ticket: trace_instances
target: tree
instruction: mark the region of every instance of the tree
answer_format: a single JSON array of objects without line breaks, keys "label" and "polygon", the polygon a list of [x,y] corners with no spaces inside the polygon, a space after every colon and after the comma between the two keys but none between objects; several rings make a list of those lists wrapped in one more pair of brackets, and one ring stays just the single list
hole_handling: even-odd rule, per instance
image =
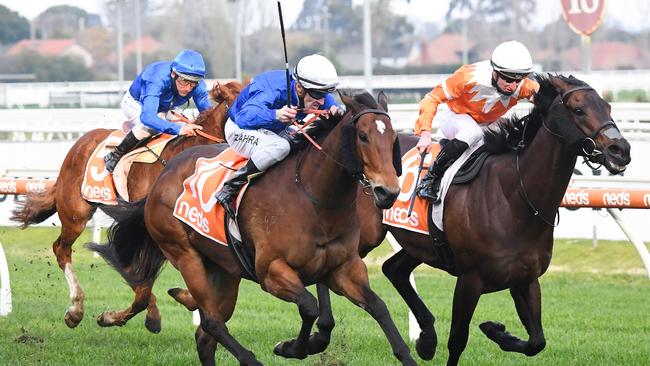
[{"label": "tree", "polygon": [[23,39],[29,38],[30,34],[30,29],[29,22],[26,18],[21,16],[16,12],[0,4],[0,44],[6,45],[14,43]]},{"label": "tree", "polygon": [[0,61],[0,73],[19,74],[36,74],[36,81],[43,82],[76,81],[84,81],[93,80],[94,76],[92,70],[88,69],[81,61],[67,57],[58,57],[44,56],[39,54],[34,51],[25,51],[15,56],[6,57]]},{"label": "tree", "polygon": [[48,8],[35,19],[35,27],[41,34],[42,38],[74,38],[80,35],[81,23],[84,27],[101,26],[100,16],[91,14],[80,8],[66,5],[53,6]]}]

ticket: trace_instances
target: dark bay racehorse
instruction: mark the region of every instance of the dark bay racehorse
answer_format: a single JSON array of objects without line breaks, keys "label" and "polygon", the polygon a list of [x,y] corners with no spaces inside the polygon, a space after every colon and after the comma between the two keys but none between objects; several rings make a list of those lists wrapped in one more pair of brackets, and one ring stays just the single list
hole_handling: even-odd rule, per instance
[{"label": "dark bay racehorse", "polygon": [[[630,147],[611,118],[610,105],[585,83],[575,78],[549,75],[536,77],[541,85],[539,93],[535,96],[534,109],[525,119],[524,147],[519,151],[489,157],[477,178],[468,184],[451,186],[445,199],[443,224],[448,242],[454,254],[456,283],[448,348],[449,352],[448,365],[456,365],[468,341],[469,324],[481,294],[509,289],[520,319],[529,335],[528,341],[507,333],[505,325],[491,321],[483,322],[479,328],[503,350],[534,356],[545,348],[545,341],[541,318],[541,291],[538,279],[548,268],[552,256],[554,219],[572,174],[578,155],[586,156],[590,161],[604,165],[613,175],[622,172],[630,161]],[[437,340],[434,324],[435,319],[409,282],[410,273],[422,263],[439,268],[446,268],[434,249],[430,236],[383,225],[381,212],[360,193],[357,203],[361,226],[360,252],[364,255],[381,243],[389,230],[403,248],[384,263],[382,269],[413,312],[422,330],[415,348],[422,359],[430,360],[435,355]],[[320,347],[325,348],[334,324],[330,310],[327,290],[318,286],[321,314],[318,320],[319,331],[311,337],[320,340]],[[404,152],[415,146],[417,139],[404,137],[401,141]]]},{"label": "dark bay racehorse", "polygon": [[[12,220],[18,222],[23,229],[32,224],[39,223],[58,212],[61,223],[61,233],[52,245],[59,267],[64,271],[70,292],[71,306],[67,309],[64,319],[67,326],[75,328],[84,317],[84,293],[72,268],[72,246],[84,229],[88,221],[100,205],[86,201],[80,193],[87,161],[97,145],[115,130],[95,129],[85,134],[78,139],[65,157],[55,184],[43,194],[34,194],[28,195],[23,205],[13,212]],[[198,115],[196,123],[203,126],[203,131],[220,139],[224,138],[223,127],[227,118],[228,107],[238,95],[242,86],[237,82],[229,82],[225,84],[216,84],[210,93],[211,98],[220,104]],[[137,200],[144,198],[164,166],[158,163],[148,164],[136,163],[131,167],[128,179],[128,190],[130,199]],[[179,137],[166,145],[160,156],[163,161],[167,161],[184,149],[195,145],[211,143],[209,139],[198,136],[193,138]],[[160,330],[160,317],[153,297],[146,322],[147,328],[154,332]]]},{"label": "dark bay racehorse", "polygon": [[[246,249],[254,257],[255,274],[262,288],[280,299],[297,304],[303,324],[297,338],[277,345],[274,353],[289,358],[304,358],[313,352],[310,337],[311,328],[318,315],[317,299],[304,288],[308,285],[319,282],[366,310],[377,320],[385,333],[397,358],[405,365],[415,365],[408,348],[395,326],[383,301],[370,289],[366,267],[358,254],[359,227],[355,202],[360,180],[378,208],[389,208],[400,190],[393,157],[397,148],[396,134],[386,112],[386,97],[380,92],[379,105],[368,93],[353,97],[342,96],[348,112],[342,117],[333,117],[335,125],[322,141],[322,152],[310,147],[271,168],[248,188],[239,208],[238,223]],[[118,219],[116,226],[111,229],[108,246],[92,245],[91,249],[99,251],[131,284],[143,290],[138,292],[132,305],[120,312],[106,312],[102,316],[120,326],[147,306],[154,281],[165,259],[169,260],[181,273],[201,313],[201,323],[196,332],[197,350],[203,364],[214,364],[214,354],[218,341],[244,365],[259,365],[254,354],[239,344],[225,326],[234,311],[242,272],[229,249],[198,234],[173,216],[175,202],[182,189],[182,182],[193,173],[198,157],[212,157],[224,149],[216,145],[193,148],[177,156],[162,173],[147,198],[136,205],[130,215]],[[125,273],[124,268],[132,268],[135,273]]]}]

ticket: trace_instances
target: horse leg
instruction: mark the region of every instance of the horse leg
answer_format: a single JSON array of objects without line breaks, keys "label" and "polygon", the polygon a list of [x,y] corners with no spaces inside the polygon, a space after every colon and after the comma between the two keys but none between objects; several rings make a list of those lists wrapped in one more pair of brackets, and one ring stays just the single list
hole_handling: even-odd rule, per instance
[{"label": "horse leg", "polygon": [[71,303],[64,316],[64,322],[68,327],[73,328],[77,326],[83,318],[84,314],[84,308],[83,303],[85,295],[80,285],[72,266],[72,246],[83,231],[92,211],[92,206],[83,201],[79,204],[71,207],[63,200],[60,205],[57,199],[57,209],[62,225],[60,234],[53,244],[52,248],[57,260],[58,265],[64,273],[69,289],[69,295]]},{"label": "horse leg", "polygon": [[[198,305],[201,317],[201,323],[195,334],[197,345],[197,349],[202,365],[214,365],[217,343],[221,343],[228,351],[236,357],[240,365],[262,365],[252,352],[243,347],[229,332],[225,323],[231,318],[237,300],[240,278],[232,276],[223,272],[214,272],[210,282],[207,271],[200,256],[193,250],[183,250],[189,243],[182,244],[178,243],[168,243],[160,247],[170,261],[180,272],[192,296]],[[206,333],[215,340],[209,340]],[[166,248],[175,252],[165,252]]]},{"label": "horse leg", "polygon": [[330,343],[332,331],[335,325],[335,321],[332,312],[329,289],[324,285],[318,282],[317,287],[318,305],[319,313],[316,325],[319,330],[311,335],[308,342],[308,348],[309,354],[314,354],[323,352],[327,348]]},{"label": "horse leg", "polygon": [[298,307],[299,312],[302,322],[301,328],[297,338],[287,341],[279,342],[274,349],[274,354],[287,358],[305,359],[309,353],[308,350],[308,344],[312,327],[318,316],[318,307],[316,298],[310,293],[306,289],[297,274],[287,263],[278,260],[271,263],[267,270],[267,274],[262,278],[262,286],[264,290],[277,297],[286,301],[295,303]]},{"label": "horse leg", "polygon": [[144,310],[148,308],[152,299],[155,303],[155,297],[152,292],[153,285],[156,278],[152,279],[148,279],[142,284],[132,287],[135,293],[135,297],[131,305],[122,311],[105,311],[98,316],[97,321],[98,325],[103,327],[116,326],[123,326],[132,318]]},{"label": "horse leg", "polygon": [[413,313],[419,325],[421,332],[416,342],[416,350],[419,356],[425,360],[431,360],[435,355],[437,344],[437,336],[434,325],[435,318],[423,302],[409,281],[409,277],[413,270],[422,262],[409,254],[403,249],[385,261],[382,267],[383,272],[404,300],[409,308]]},{"label": "horse leg", "polygon": [[168,294],[175,300],[179,303],[186,307],[186,310],[193,311],[198,309],[198,305],[195,300],[186,288],[172,288],[168,290]]},{"label": "horse leg", "polygon": [[457,280],[453,298],[453,303],[451,327],[448,343],[449,357],[447,363],[448,366],[453,365],[457,365],[460,357],[466,346],[469,334],[469,324],[483,289],[483,282],[476,273],[465,274],[460,275]]},{"label": "horse leg", "polygon": [[501,349],[505,351],[522,353],[528,356],[534,356],[543,350],[545,346],[545,340],[541,320],[541,293],[538,279],[535,279],[532,283],[510,288],[511,295],[514,301],[519,317],[527,331],[529,336],[528,341],[524,341],[508,333],[504,325],[496,322],[485,322],[480,325],[480,329],[493,341],[499,345]]},{"label": "horse leg", "polygon": [[418,365],[410,354],[409,349],[395,325],[385,304],[370,288],[368,278],[367,269],[363,261],[358,257],[338,268],[330,275],[328,283],[332,290],[346,297],[355,304],[368,312],[379,324],[386,336],[390,344],[395,357],[404,365]]}]

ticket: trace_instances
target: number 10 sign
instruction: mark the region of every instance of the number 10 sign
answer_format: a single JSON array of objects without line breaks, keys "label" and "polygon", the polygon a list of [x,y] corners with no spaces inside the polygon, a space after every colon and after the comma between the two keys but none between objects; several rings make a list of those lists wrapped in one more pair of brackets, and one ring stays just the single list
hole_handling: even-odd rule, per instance
[{"label": "number 10 sign", "polygon": [[605,0],[561,0],[563,15],[570,28],[577,33],[582,35],[587,36],[594,32],[598,27],[601,24],[604,11],[604,6]]}]

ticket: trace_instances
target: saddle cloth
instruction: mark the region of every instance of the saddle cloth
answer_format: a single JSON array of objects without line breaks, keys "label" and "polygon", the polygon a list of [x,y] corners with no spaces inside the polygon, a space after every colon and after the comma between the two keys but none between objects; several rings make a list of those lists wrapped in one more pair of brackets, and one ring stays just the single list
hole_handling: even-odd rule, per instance
[{"label": "saddle cloth", "polygon": [[[401,191],[392,207],[383,211],[383,223],[388,225],[428,235],[429,233],[427,214],[430,209],[432,220],[439,230],[444,231],[442,223],[445,197],[455,175],[472,154],[484,143],[482,141],[469,147],[446,171],[441,181],[440,193],[441,197],[440,203],[432,204],[427,200],[415,195],[415,200],[411,217],[407,216],[408,210],[416,179],[420,158],[417,148],[412,148],[402,158],[402,174],[400,178]],[[425,156],[424,168],[421,173],[420,182],[426,175],[430,165],[440,151],[440,144],[434,143],[430,153]]]},{"label": "saddle cloth", "polygon": [[[223,184],[235,171],[246,163],[247,159],[238,154],[230,147],[214,158],[200,158],[196,161],[194,173],[183,181],[183,191],[176,201],[174,208],[174,216],[191,227],[200,234],[223,245],[228,245],[225,229],[225,209],[215,201],[215,193],[222,188]],[[246,184],[241,191],[236,201],[238,205],[246,189]]]},{"label": "saddle cloth", "polygon": [[164,134],[159,135],[150,140],[146,145],[138,148],[124,155],[117,165],[112,175],[105,169],[105,164],[104,157],[116,146],[121,142],[125,134],[122,130],[117,130],[112,132],[109,136],[97,145],[87,162],[81,187],[82,197],[88,201],[108,205],[117,205],[118,201],[118,196],[124,200],[129,201],[127,185],[127,179],[131,165],[135,162],[150,163],[154,163],[168,142],[175,137],[174,135]]}]

